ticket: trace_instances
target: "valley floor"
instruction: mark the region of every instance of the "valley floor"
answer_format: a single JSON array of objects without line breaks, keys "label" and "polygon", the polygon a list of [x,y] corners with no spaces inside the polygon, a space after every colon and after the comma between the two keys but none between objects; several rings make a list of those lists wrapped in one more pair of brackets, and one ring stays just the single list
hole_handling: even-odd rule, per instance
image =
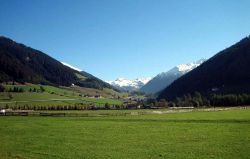
[{"label": "valley floor", "polygon": [[4,116],[0,116],[0,139],[1,143],[0,150],[0,158],[7,159],[21,158],[40,159],[50,159],[59,158],[64,159],[83,158],[87,158],[91,159],[96,158],[135,158],[167,158],[190,159],[208,159],[212,158],[221,159],[247,159],[250,155],[250,109],[231,109],[229,110],[216,111],[209,112],[201,111],[160,114],[120,116],[94,117],[26,117]]}]

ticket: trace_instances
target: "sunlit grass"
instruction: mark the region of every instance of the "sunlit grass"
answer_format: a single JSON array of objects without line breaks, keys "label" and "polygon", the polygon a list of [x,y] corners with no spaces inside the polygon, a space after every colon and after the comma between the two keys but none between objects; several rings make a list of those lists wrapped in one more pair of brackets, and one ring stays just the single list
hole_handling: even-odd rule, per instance
[{"label": "sunlit grass", "polygon": [[211,158],[222,159],[233,159],[237,158],[246,159],[250,157],[250,110],[226,110],[228,111],[208,112],[195,112],[179,113],[156,115],[105,117],[57,117],[0,117],[0,139],[1,143],[0,150],[0,154],[1,158],[30,158],[45,159],[60,158],[64,159],[69,158],[115,158],[167,158],[190,159],[207,159]]}]

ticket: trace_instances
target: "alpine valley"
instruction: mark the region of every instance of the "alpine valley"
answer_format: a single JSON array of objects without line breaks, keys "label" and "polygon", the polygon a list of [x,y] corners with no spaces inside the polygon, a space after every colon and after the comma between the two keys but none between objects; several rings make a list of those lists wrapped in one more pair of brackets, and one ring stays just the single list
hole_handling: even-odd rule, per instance
[{"label": "alpine valley", "polygon": [[1,0],[0,5],[0,159],[250,159],[250,8],[250,0],[89,0]]}]

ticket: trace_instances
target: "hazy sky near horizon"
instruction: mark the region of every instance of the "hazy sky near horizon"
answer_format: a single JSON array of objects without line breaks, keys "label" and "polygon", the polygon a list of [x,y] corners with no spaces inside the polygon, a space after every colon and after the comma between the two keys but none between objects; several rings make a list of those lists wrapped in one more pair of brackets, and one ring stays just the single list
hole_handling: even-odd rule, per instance
[{"label": "hazy sky near horizon", "polygon": [[219,51],[226,48],[250,34],[250,14],[249,10],[250,0],[0,0],[0,35],[8,37],[16,41],[42,51],[59,60],[70,64],[88,72],[104,80],[113,80],[119,77],[131,79],[139,77],[152,77],[159,73],[166,71],[178,64],[187,63],[198,60],[202,58],[209,58]]}]

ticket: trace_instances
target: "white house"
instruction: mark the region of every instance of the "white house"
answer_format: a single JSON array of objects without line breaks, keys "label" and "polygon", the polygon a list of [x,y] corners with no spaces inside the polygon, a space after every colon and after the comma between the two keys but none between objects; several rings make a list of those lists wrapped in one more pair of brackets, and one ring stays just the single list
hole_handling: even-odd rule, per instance
[{"label": "white house", "polygon": [[3,108],[0,112],[2,113],[0,114],[5,114],[6,110],[4,109]]}]

